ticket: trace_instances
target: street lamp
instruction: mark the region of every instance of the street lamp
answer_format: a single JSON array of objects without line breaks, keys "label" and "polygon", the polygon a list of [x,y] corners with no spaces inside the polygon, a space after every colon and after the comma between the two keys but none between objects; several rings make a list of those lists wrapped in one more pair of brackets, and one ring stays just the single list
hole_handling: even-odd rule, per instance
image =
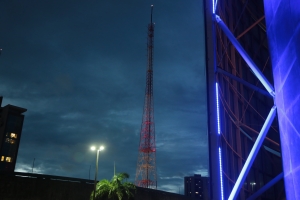
[{"label": "street lamp", "polygon": [[252,187],[252,192],[253,190],[253,186],[257,185],[256,184],[255,182],[251,182],[250,184]]},{"label": "street lamp", "polygon": [[93,200],[95,200],[96,186],[97,179],[98,173],[98,168],[99,152],[103,150],[104,150],[104,146],[100,146],[99,149],[95,149],[97,148],[94,146],[92,146],[91,149],[93,151],[97,150],[96,163],[95,175],[94,186]]}]

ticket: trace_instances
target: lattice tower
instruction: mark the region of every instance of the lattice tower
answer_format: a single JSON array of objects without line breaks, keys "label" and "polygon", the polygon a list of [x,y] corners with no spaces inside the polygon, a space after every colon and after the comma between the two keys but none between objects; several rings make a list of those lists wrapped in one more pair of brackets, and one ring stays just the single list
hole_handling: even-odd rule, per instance
[{"label": "lattice tower", "polygon": [[156,155],[155,132],[154,116],[153,95],[153,56],[154,24],[152,21],[153,5],[151,5],[151,21],[148,27],[147,52],[148,56],[146,77],[146,81],[145,98],[143,114],[140,136],[139,153],[137,163],[136,176],[135,185],[146,188],[152,188],[157,189],[156,160]]}]

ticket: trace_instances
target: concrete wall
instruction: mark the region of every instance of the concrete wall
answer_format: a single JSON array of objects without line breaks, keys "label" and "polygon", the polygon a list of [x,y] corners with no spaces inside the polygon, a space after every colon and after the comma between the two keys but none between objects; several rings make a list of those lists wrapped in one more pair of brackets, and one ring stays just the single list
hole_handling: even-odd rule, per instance
[{"label": "concrete wall", "polygon": [[[70,178],[54,176],[33,174],[23,173],[13,173],[9,174],[5,173],[0,173],[0,199],[3,200],[89,200],[90,195],[93,189],[93,181],[82,179]],[[137,188],[135,200],[190,200],[190,198],[177,194],[156,190],[141,188]]]},{"label": "concrete wall", "polygon": [[276,96],[275,101],[276,101],[280,132],[285,184],[286,194],[287,199],[292,200],[300,199],[300,131],[300,122],[299,118],[300,114],[300,33],[300,4],[299,0],[264,0],[268,39],[271,55]]}]

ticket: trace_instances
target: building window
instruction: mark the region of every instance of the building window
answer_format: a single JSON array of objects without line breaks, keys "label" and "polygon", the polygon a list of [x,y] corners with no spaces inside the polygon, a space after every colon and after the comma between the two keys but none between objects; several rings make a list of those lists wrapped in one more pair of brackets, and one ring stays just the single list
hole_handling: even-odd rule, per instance
[{"label": "building window", "polygon": [[5,142],[7,143],[14,144],[16,143],[16,140],[12,139],[6,138]]},{"label": "building window", "polygon": [[1,161],[4,161],[5,157],[3,156],[1,156]]},{"label": "building window", "polygon": [[6,162],[12,162],[12,158],[10,157],[6,157],[5,161],[6,159]]},{"label": "building window", "polygon": [[17,138],[17,134],[15,133],[11,133],[10,136],[11,138],[15,138],[16,139]]}]

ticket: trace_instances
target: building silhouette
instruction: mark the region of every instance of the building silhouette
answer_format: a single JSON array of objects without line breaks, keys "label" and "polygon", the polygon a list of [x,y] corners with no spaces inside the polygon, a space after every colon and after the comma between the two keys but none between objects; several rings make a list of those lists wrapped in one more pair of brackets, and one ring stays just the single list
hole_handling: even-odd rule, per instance
[{"label": "building silhouette", "polygon": [[22,130],[23,125],[24,117],[23,113],[27,111],[27,109],[11,105],[7,105],[3,107],[1,106],[3,97],[0,97],[0,171],[13,172],[15,168],[18,152]]},{"label": "building silhouette", "polygon": [[276,115],[276,105],[274,101],[275,94],[272,67],[265,16],[264,0],[258,0],[249,1],[241,0],[219,1],[213,0],[206,0],[204,8],[205,14],[206,59],[207,79],[208,125],[210,168],[210,199],[214,200],[225,199],[285,199],[285,191],[283,179],[282,157],[278,119]]},{"label": "building silhouette", "polygon": [[193,176],[184,177],[184,195],[189,197],[194,200],[208,200],[209,184],[209,178],[207,177],[203,177],[199,174],[196,174]]}]

